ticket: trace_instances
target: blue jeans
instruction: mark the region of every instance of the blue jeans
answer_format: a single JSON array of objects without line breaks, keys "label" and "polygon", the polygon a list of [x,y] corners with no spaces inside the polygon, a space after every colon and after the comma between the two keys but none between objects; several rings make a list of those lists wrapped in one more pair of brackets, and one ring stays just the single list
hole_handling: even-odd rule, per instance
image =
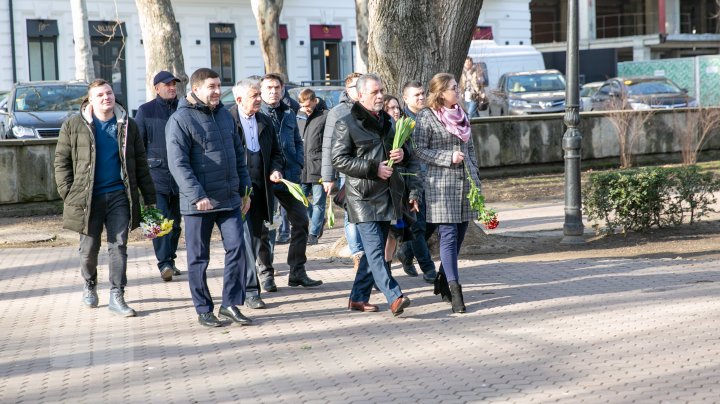
[{"label": "blue jeans", "polygon": [[302,189],[306,196],[310,196],[312,193],[312,202],[308,207],[308,215],[310,219],[310,223],[309,234],[315,236],[320,236],[324,225],[326,204],[326,193],[322,184],[316,183],[302,183]]},{"label": "blue jeans", "polygon": [[353,302],[368,302],[370,296],[374,281],[387,300],[388,304],[392,304],[396,299],[402,296],[402,292],[398,284],[386,268],[384,254],[385,246],[390,224],[390,222],[365,222],[356,224],[356,226],[365,249],[365,253],[360,262],[352,288],[350,298]]},{"label": "blue jeans", "polygon": [[416,222],[412,225],[411,229],[414,239],[406,242],[401,243],[398,249],[397,255],[403,266],[408,266],[412,265],[413,258],[416,258],[420,267],[422,272],[426,274],[435,272],[435,266],[428,248],[425,236],[426,228],[425,205],[424,196],[419,200],[419,211],[416,215]]},{"label": "blue jeans", "polygon": [[277,234],[278,238],[288,239],[291,237],[291,233],[290,222],[288,217],[287,212],[283,206],[279,207],[280,212],[280,216],[281,220],[277,229]]},{"label": "blue jeans", "polygon": [[126,271],[127,265],[127,245],[130,216],[130,208],[125,189],[93,196],[90,209],[87,235],[80,235],[79,253],[81,261],[81,273],[86,282],[97,284],[97,265],[103,227],[106,228],[109,259],[109,278],[112,289],[123,290],[127,283]]},{"label": "blue jeans", "polygon": [[164,266],[169,265],[174,267],[176,257],[176,253],[181,233],[181,218],[179,202],[179,195],[162,194],[156,193],[156,206],[165,218],[173,220],[173,227],[171,232],[165,236],[156,238],[152,240],[153,246],[158,263],[158,267],[161,272]]},{"label": "blue jeans", "polygon": [[455,281],[459,281],[458,264],[458,255],[468,227],[468,222],[462,222],[460,223],[445,223],[437,224],[441,265],[440,270],[444,272],[448,282]]},{"label": "blue jeans", "polygon": [[208,213],[184,216],[186,231],[186,243],[188,270],[188,279],[192,298],[197,314],[211,312],[215,309],[207,283],[206,271],[209,263],[210,255],[210,243],[213,227],[217,224],[220,231],[225,252],[222,299],[222,306],[242,305],[245,299],[246,263],[243,229],[240,208],[229,211],[215,211]]},{"label": "blue jeans", "polygon": [[465,101],[465,105],[467,110],[467,116],[468,118],[472,118],[478,116],[479,116],[478,111],[478,104],[476,101],[472,100],[470,101]]},{"label": "blue jeans", "polygon": [[[344,231],[350,253],[353,255],[364,252],[363,245],[356,224],[349,222],[347,211],[345,211],[344,218]],[[340,176],[340,186],[341,188],[345,181],[345,176]]]}]

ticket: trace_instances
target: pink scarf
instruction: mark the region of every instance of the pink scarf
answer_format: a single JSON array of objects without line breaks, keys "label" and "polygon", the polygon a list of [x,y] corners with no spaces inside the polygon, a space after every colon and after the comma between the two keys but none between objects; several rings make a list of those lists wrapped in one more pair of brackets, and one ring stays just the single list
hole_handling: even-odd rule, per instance
[{"label": "pink scarf", "polygon": [[456,105],[452,109],[443,107],[439,110],[433,110],[434,113],[440,122],[441,122],[448,132],[457,137],[465,143],[470,139],[471,129],[468,118],[462,108]]}]

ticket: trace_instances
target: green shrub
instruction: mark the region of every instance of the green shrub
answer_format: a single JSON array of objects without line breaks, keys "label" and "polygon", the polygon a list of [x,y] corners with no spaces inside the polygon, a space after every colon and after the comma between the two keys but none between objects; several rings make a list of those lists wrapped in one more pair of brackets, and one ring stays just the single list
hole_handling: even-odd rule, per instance
[{"label": "green shrub", "polygon": [[624,233],[628,231],[645,231],[653,227],[682,224],[687,220],[691,224],[714,210],[709,206],[715,203],[714,192],[720,191],[720,182],[712,172],[701,173],[696,165],[673,168],[656,167],[592,173],[587,184],[584,188],[584,211],[590,220],[595,222],[594,227],[600,231],[599,227],[604,222],[604,232],[611,233],[618,229]]}]

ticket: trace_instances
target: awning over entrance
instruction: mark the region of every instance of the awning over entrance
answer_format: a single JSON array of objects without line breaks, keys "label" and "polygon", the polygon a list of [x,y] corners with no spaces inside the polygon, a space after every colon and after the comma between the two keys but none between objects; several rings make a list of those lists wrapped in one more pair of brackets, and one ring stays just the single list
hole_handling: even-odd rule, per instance
[{"label": "awning over entrance", "polygon": [[287,26],[286,24],[279,24],[279,34],[280,40],[286,40],[289,38]]},{"label": "awning over entrance", "polygon": [[493,36],[492,27],[488,26],[477,26],[474,31],[473,34],[473,40],[479,40],[477,39],[486,40],[490,40],[494,39]]},{"label": "awning over entrance", "polygon": [[310,25],[310,38],[313,40],[342,40],[342,33],[340,25]]}]

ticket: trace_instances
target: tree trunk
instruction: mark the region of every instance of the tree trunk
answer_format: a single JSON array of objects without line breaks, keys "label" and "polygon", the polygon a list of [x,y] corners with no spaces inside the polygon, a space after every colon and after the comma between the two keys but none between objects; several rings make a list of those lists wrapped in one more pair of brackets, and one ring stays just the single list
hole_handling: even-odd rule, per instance
[{"label": "tree trunk", "polygon": [[368,31],[369,15],[368,0],[355,0],[356,16],[357,46],[356,68],[355,71],[363,73],[367,72],[368,58]]},{"label": "tree trunk", "polygon": [[377,0],[369,0],[369,27],[368,42],[369,71],[379,74],[384,82],[386,93],[398,95],[400,87],[408,80],[418,80],[426,84],[436,73],[447,72],[459,77],[464,63],[483,2],[482,0],[401,0],[397,1]]},{"label": "tree trunk", "polygon": [[251,0],[251,7],[256,20],[266,72],[269,73],[279,73],[288,78],[286,61],[284,52],[282,50],[281,41],[279,35],[279,19],[283,4],[283,0]]},{"label": "tree trunk", "polygon": [[85,81],[89,83],[94,80],[95,76],[94,68],[93,64],[88,23],[86,0],[71,0],[71,8],[73,24],[74,51],[75,55],[75,79]]},{"label": "tree trunk", "polygon": [[162,69],[170,72],[181,81],[177,86],[178,96],[183,96],[186,92],[186,86],[188,78],[184,70],[184,59],[180,41],[180,35],[170,0],[135,0],[137,6],[145,53],[146,75],[146,99],[151,100],[155,98],[156,94],[153,84],[153,78]]}]

